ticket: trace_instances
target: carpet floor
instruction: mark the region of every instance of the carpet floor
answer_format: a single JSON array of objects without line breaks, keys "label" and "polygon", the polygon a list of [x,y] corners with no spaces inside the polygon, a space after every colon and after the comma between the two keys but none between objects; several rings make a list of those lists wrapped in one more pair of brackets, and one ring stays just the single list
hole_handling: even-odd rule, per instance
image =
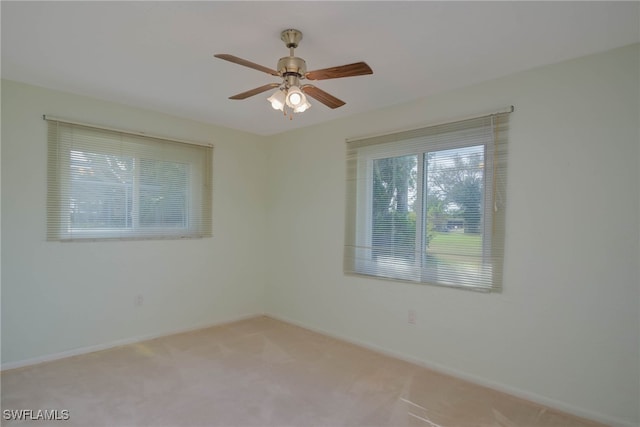
[{"label": "carpet floor", "polygon": [[[445,375],[267,317],[258,317],[233,323],[1,372],[3,426],[239,426],[332,426],[511,427],[519,426],[544,427],[584,427],[601,425]],[[32,410],[25,420],[5,420],[6,410]],[[37,410],[58,410],[56,416],[69,420],[45,421],[30,418],[46,417]]]}]

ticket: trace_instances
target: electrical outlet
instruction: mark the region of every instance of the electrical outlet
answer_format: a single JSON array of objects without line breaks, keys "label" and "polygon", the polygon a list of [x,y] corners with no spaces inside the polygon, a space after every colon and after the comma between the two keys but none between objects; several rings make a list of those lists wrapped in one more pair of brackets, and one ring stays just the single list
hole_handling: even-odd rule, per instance
[{"label": "electrical outlet", "polygon": [[411,309],[409,310],[408,311],[408,323],[411,324],[416,324],[416,315],[415,310]]},{"label": "electrical outlet", "polygon": [[135,307],[139,307],[143,305],[144,301],[144,298],[142,294],[139,294],[134,297],[134,305]]}]

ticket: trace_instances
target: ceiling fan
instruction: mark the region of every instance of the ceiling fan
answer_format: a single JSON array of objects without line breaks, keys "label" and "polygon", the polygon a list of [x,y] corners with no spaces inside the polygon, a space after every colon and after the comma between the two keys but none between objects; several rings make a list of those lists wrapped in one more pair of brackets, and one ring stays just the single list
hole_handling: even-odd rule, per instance
[{"label": "ceiling fan", "polygon": [[287,114],[287,106],[293,113],[301,113],[310,107],[305,95],[307,95],[332,109],[344,106],[345,102],[322,90],[310,84],[300,84],[300,80],[322,80],[373,74],[372,70],[365,62],[361,62],[311,71],[307,71],[305,60],[294,55],[294,51],[302,38],[302,33],[295,29],[288,29],[281,32],[281,39],[290,50],[290,55],[279,59],[276,69],[269,68],[229,54],[214,54],[217,58],[258,70],[282,79],[281,83],[271,83],[228,97],[234,100],[242,100],[274,88],[279,88],[268,100],[274,109],[280,110]]}]

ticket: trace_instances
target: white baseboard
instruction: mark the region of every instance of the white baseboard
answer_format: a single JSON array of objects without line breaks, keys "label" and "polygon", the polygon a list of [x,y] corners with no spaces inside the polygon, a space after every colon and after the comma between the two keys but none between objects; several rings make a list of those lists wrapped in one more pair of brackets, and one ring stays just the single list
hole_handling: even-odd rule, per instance
[{"label": "white baseboard", "polygon": [[65,358],[109,349],[122,346],[181,333],[185,333],[216,326],[220,326],[231,323],[256,317],[264,316],[261,312],[257,314],[250,314],[236,317],[220,321],[206,323],[189,327],[166,331],[159,333],[133,337],[123,339],[114,341],[108,343],[73,349],[68,351],[31,358],[13,362],[3,363],[0,367],[0,372],[33,365]]},{"label": "white baseboard", "polygon": [[319,328],[273,313],[264,313],[265,316],[340,340],[374,351],[381,354],[401,360],[445,374],[505,393],[570,414],[609,425],[613,427],[638,427],[638,425],[632,422],[592,411],[527,391],[497,382],[436,363],[416,358],[366,342],[337,333]]}]

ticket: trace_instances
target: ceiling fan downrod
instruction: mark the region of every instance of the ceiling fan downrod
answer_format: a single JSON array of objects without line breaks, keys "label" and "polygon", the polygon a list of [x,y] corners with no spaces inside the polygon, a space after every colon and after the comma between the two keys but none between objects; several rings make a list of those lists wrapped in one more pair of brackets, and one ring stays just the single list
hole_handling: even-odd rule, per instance
[{"label": "ceiling fan downrod", "polygon": [[[278,71],[284,79],[286,85],[291,86],[298,86],[298,79],[304,79],[307,71],[306,68],[306,61],[301,58],[295,56],[294,49],[297,48],[299,43],[302,38],[302,34],[299,30],[293,29],[288,29],[281,32],[281,39],[290,50],[290,55],[287,57],[283,57],[278,61],[277,68]],[[290,79],[293,75],[296,79]]]}]

